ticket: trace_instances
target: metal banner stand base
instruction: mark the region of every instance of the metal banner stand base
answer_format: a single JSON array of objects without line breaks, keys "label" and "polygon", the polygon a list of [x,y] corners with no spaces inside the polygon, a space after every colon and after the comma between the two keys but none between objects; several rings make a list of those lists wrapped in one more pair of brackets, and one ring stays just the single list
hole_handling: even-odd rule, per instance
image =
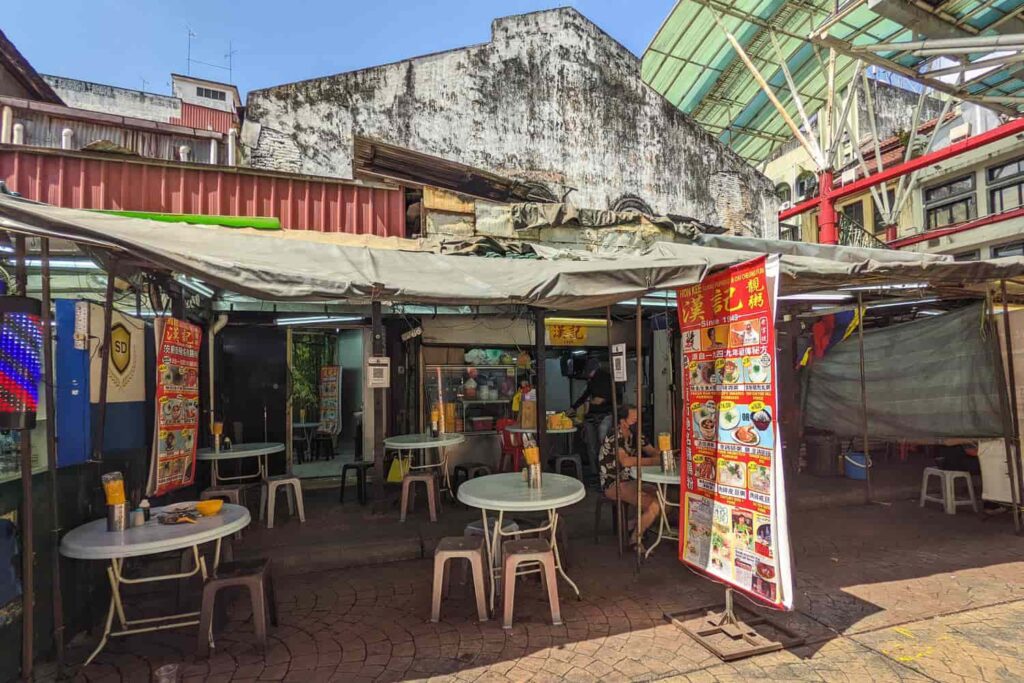
[{"label": "metal banner stand base", "polygon": [[[722,660],[727,662],[798,646],[805,641],[794,632],[771,619],[741,607],[733,608],[733,589],[726,589],[725,604],[666,614],[665,618]],[[737,617],[737,611],[742,618]]]}]

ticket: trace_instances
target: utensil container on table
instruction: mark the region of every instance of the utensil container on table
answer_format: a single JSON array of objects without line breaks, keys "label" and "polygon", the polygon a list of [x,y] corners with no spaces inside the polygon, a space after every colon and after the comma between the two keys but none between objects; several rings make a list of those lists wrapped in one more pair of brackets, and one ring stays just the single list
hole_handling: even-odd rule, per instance
[{"label": "utensil container on table", "polygon": [[107,506],[107,530],[111,532],[122,531],[128,529],[129,513],[128,504],[125,502],[112,504]]}]

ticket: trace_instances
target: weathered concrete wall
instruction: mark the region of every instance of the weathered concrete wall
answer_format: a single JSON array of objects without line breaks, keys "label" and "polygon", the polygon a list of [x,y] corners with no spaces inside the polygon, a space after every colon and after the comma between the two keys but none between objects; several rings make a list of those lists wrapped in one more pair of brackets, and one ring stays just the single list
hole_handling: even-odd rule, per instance
[{"label": "weathered concrete wall", "polygon": [[[901,133],[909,133],[913,123],[914,110],[920,95],[877,80],[869,80],[872,86],[871,92],[875,113],[875,123],[880,141]],[[929,96],[925,99],[919,121],[922,123],[938,117],[941,113],[943,102],[938,98]],[[871,124],[869,119],[866,100],[862,96],[858,100],[858,122],[861,135],[867,138],[871,133]]]},{"label": "weathered concrete wall", "polygon": [[495,20],[490,43],[368,69],[250,92],[243,136],[252,166],[351,178],[352,137],[356,133],[543,185],[558,197],[575,187],[568,199],[578,206],[613,209],[619,199],[630,194],[644,200],[655,213],[677,213],[744,233],[771,234],[776,227],[777,202],[770,182],[640,81],[638,58],[573,9],[560,9]]},{"label": "weathered concrete wall", "polygon": [[43,75],[44,79],[70,107],[143,119],[153,121],[166,122],[181,116],[181,102],[178,98],[57,76]]}]

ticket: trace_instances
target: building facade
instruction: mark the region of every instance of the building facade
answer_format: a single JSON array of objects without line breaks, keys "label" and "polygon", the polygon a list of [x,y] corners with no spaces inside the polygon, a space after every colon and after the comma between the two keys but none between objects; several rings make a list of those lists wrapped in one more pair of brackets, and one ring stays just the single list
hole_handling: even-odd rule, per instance
[{"label": "building facade", "polygon": [[641,81],[639,59],[574,9],[557,9],[495,20],[488,43],[361,70],[253,91],[248,96],[242,142],[248,163],[255,167],[351,178],[353,138],[363,136],[494,172],[536,187],[537,195],[597,209],[638,208],[652,213],[684,215],[741,234],[774,235],[778,202],[771,182]]}]

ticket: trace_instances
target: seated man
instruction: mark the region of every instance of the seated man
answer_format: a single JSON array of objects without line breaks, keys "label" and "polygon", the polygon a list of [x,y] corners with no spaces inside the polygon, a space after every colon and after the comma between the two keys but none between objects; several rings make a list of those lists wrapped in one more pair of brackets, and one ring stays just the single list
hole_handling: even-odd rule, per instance
[{"label": "seated man", "polygon": [[[601,446],[599,458],[599,469],[603,493],[607,498],[620,501],[634,506],[638,506],[638,494],[636,482],[631,480],[625,469],[640,466],[660,465],[660,457],[655,448],[642,439],[641,446],[642,455],[638,456],[634,428],[637,422],[637,410],[634,406],[625,405],[618,408],[618,442],[614,429],[606,438]],[[634,547],[641,536],[659,516],[660,510],[655,488],[644,484],[639,503],[642,513],[639,527],[630,536],[629,545]]]}]

